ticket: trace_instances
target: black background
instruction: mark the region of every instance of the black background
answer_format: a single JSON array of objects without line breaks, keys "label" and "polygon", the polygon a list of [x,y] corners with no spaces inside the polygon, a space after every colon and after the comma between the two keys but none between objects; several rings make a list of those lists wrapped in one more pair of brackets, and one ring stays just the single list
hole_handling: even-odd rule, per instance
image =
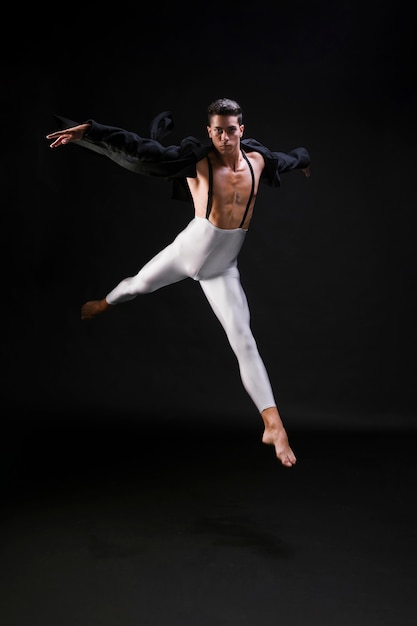
[{"label": "black background", "polygon": [[251,229],[240,258],[241,277],[249,299],[254,333],[269,371],[281,412],[291,425],[415,426],[415,259],[414,230],[415,82],[412,78],[414,8],[395,10],[393,3],[303,2],[272,8],[245,3],[203,7],[197,13],[182,6],[141,6],[127,3],[107,9],[86,6],[81,18],[77,9],[36,16],[44,24],[3,54],[3,172],[6,197],[3,206],[3,293],[5,368],[4,397],[13,411],[56,411],[59,407],[74,412],[128,411],[145,421],[150,414],[192,415],[241,423],[253,420],[254,408],[241,385],[234,356],[198,285],[189,280],[118,308],[92,324],[81,323],[79,311],[84,301],[101,297],[168,243],[192,217],[191,206],[170,200],[170,186],[162,180],[139,177],[75,145],[52,152],[44,135],[56,129],[54,113],[78,120],[92,119],[148,135],[150,119],[162,110],[172,110],[176,126],[168,142],[175,143],[189,133],[206,141],[206,107],[213,99],[223,96],[237,99],[244,109],[245,137],[254,137],[273,149],[287,151],[302,144],[309,149],[313,170],[309,181],[298,171],[283,176],[281,189],[261,188]]},{"label": "black background", "polygon": [[[2,162],[2,398],[0,622],[5,626],[275,626],[284,622],[300,626],[415,626],[416,509],[415,224],[416,87],[414,66],[416,9],[409,3],[343,1],[276,3],[244,3],[76,5],[32,6],[9,5],[4,16],[1,50]],[[246,134],[279,151],[305,145],[312,157],[310,180],[298,171],[283,175],[281,189],[262,187],[240,261],[241,278],[251,307],[252,323],[298,463],[292,469],[282,468],[270,448],[261,445],[262,421],[240,383],[235,357],[197,282],[188,280],[124,304],[90,323],[80,321],[80,306],[87,300],[100,298],[168,243],[192,217],[191,206],[171,200],[167,182],[138,176],[74,144],[52,151],[44,135],[56,129],[54,113],[79,121],[90,118],[147,135],[152,117],[171,109],[176,124],[171,143],[191,134],[206,140],[206,108],[215,97],[236,98],[243,107]]]}]

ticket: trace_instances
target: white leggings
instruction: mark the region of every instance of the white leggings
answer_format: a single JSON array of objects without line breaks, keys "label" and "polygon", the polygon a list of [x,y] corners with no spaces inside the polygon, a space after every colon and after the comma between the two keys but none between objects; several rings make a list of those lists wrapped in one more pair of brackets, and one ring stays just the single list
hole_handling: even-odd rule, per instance
[{"label": "white leggings", "polygon": [[240,228],[231,230],[220,229],[204,218],[195,217],[181,233],[165,248],[144,265],[138,273],[121,281],[106,297],[107,303],[114,305],[131,300],[140,294],[150,293],[170,284],[189,278],[199,281],[205,295],[213,310],[223,327],[233,351],[236,355],[243,385],[260,413],[267,408],[276,406],[274,397],[267,372],[260,355],[250,327],[250,313],[246,297],[240,281],[240,276],[237,266],[237,257],[245,239],[247,231]]}]

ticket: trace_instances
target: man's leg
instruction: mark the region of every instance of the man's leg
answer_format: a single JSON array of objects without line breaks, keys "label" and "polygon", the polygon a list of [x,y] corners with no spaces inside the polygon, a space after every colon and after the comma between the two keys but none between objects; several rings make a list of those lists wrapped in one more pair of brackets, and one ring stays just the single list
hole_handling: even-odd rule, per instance
[{"label": "man's leg", "polygon": [[201,286],[214,312],[223,326],[230,344],[237,358],[243,385],[261,414],[265,427],[262,439],[263,443],[273,445],[277,456],[284,465],[289,467],[295,464],[296,458],[289,445],[287,434],[278,411],[267,372],[260,355],[250,327],[250,314],[246,296],[241,284],[238,270],[236,268],[225,275],[200,281]]},{"label": "man's leg", "polygon": [[93,319],[113,306],[134,299],[140,294],[150,293],[159,289],[164,286],[178,282],[187,277],[183,262],[179,255],[175,241],[165,248],[144,265],[136,275],[123,279],[113,290],[109,292],[105,298],[86,302],[81,309],[81,320],[89,320]]}]

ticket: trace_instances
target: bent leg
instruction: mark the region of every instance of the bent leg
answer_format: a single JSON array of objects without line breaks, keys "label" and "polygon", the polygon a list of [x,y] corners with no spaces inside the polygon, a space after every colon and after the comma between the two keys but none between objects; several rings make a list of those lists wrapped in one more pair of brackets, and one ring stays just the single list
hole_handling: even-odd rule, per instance
[{"label": "bent leg", "polygon": [[178,252],[175,240],[146,263],[136,275],[123,279],[114,289],[110,291],[104,299],[89,301],[84,304],[81,309],[81,319],[86,320],[90,320],[107,310],[113,305],[129,301],[141,294],[150,293],[170,284],[180,281],[188,276],[183,262]]},{"label": "bent leg", "polygon": [[140,294],[150,293],[170,284],[180,281],[187,277],[182,261],[178,253],[176,243],[173,242],[161,251],[142,267],[142,269],[135,275],[124,279],[111,291],[107,294],[106,299],[109,304],[114,305],[128,301],[133,299]]},{"label": "bent leg", "polygon": [[242,382],[244,387],[256,406],[262,417],[265,427],[262,439],[263,443],[274,446],[276,454],[284,466],[292,466],[296,461],[295,456],[289,445],[287,435],[278,411],[268,375],[250,327],[250,313],[246,296],[241,284],[237,267],[226,275],[199,282],[214,312],[225,330],[229,342],[237,358]]}]

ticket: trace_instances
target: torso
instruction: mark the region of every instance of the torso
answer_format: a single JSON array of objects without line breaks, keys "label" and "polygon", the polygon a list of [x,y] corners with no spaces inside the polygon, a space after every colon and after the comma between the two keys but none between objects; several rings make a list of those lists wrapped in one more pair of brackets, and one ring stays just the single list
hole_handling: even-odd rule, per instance
[{"label": "torso", "polygon": [[[237,167],[233,169],[222,161],[215,152],[211,151],[208,156],[210,160],[213,178],[211,207],[208,218],[216,227],[224,229],[248,228],[251,220],[260,178],[264,165],[263,157],[257,151],[246,154],[252,169],[240,152]],[[206,218],[209,192],[209,166],[206,158],[197,164],[197,177],[187,179],[194,204],[196,216]]]}]

